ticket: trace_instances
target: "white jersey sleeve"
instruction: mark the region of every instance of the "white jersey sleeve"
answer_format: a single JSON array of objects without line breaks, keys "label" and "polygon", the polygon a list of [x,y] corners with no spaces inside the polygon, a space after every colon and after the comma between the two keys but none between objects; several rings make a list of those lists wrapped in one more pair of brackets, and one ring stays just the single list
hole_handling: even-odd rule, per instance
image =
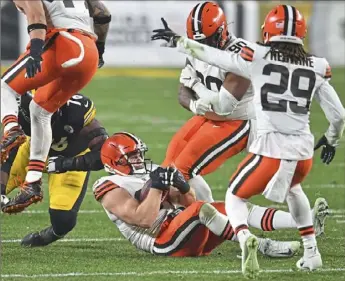
[{"label": "white jersey sleeve", "polygon": [[[218,67],[226,71],[236,74],[245,78],[250,79],[252,70],[252,62],[254,53],[253,44],[250,46],[244,47],[240,53],[228,52],[214,48],[208,46],[187,38],[181,37],[177,44],[177,48],[179,52],[184,53],[200,60],[206,62],[211,65]],[[248,51],[248,56],[245,55]]]}]

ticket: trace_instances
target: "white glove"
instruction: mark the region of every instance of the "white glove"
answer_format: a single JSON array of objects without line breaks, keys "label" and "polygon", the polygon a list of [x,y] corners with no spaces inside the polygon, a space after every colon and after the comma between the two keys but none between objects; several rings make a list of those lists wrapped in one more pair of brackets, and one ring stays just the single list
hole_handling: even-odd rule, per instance
[{"label": "white glove", "polygon": [[48,173],[52,173],[56,172],[56,164],[55,160],[59,157],[50,157],[48,160],[48,165],[46,167]]},{"label": "white glove", "polygon": [[192,89],[193,89],[194,85],[195,85],[200,82],[201,82],[200,78],[198,78],[196,72],[191,65],[187,65],[181,72],[180,79],[180,83],[181,83],[186,87]]},{"label": "white glove", "polygon": [[212,106],[211,108],[210,100],[199,99],[197,100],[191,100],[190,104],[189,106],[191,111],[196,115],[201,115],[201,116],[205,115],[206,112],[208,112],[212,111]]}]

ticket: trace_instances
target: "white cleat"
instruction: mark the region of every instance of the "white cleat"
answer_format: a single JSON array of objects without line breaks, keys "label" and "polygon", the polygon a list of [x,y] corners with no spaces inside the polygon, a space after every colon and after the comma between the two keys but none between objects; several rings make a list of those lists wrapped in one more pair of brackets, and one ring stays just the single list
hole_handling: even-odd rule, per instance
[{"label": "white cleat", "polygon": [[325,198],[317,198],[315,202],[314,207],[312,211],[313,224],[316,236],[321,236],[319,235],[324,234],[324,230],[326,217],[330,214],[328,204]]},{"label": "white cleat", "polygon": [[249,279],[254,279],[258,276],[259,272],[259,266],[257,258],[258,245],[259,245],[258,239],[253,235],[251,235],[246,241],[243,247],[242,252],[242,272],[245,277]]},{"label": "white cleat", "polygon": [[273,258],[288,258],[292,257],[298,253],[300,248],[301,243],[297,241],[277,241],[266,238],[259,238],[259,251],[265,256]]},{"label": "white cleat", "polygon": [[315,246],[314,249],[312,251],[311,255],[305,256],[300,259],[296,264],[297,268],[301,270],[308,271],[313,271],[317,269],[322,267],[322,261],[321,256],[319,252]]}]

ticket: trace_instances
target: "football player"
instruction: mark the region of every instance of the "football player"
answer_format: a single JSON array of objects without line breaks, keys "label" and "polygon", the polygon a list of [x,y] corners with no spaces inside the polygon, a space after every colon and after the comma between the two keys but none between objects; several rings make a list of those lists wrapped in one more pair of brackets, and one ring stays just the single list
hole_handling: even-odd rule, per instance
[{"label": "football player", "polygon": [[[75,227],[77,219],[77,214],[87,189],[90,171],[104,169],[100,157],[100,149],[108,134],[96,118],[96,109],[93,102],[88,98],[80,94],[76,94],[52,116],[52,123],[53,141],[50,146],[48,163],[47,167],[48,177],[49,201],[50,201],[49,210],[51,225],[43,230],[29,234],[22,240],[22,246],[45,246],[63,237]],[[26,142],[11,151],[8,159],[1,167],[1,191],[2,197],[8,194],[24,181],[26,176],[30,150],[30,141],[28,137]],[[21,97],[19,109],[19,123],[27,136],[31,136],[30,112],[31,94],[27,93]],[[14,199],[2,206],[3,212],[12,213]]]},{"label": "football player", "polygon": [[[225,202],[216,202],[210,203],[195,200],[195,194],[180,172],[175,168],[164,168],[154,165],[150,160],[145,158],[147,147],[139,138],[132,134],[125,132],[120,132],[111,136],[106,140],[101,149],[101,158],[106,171],[114,175],[100,178],[93,187],[95,197],[102,205],[109,218],[116,225],[123,236],[139,249],[158,255],[175,256],[198,256],[207,255],[225,240],[237,241],[237,238],[225,214]],[[273,229],[294,228],[296,225],[291,215],[285,212],[251,205],[251,214],[248,219],[249,224],[260,229],[267,228]],[[292,257],[299,248],[300,242],[283,242],[259,238],[259,251],[265,255],[272,257]],[[317,211],[313,212],[318,229],[320,225],[318,219],[321,214]],[[280,213],[280,220],[273,219],[275,213]]]},{"label": "football player", "polygon": [[[38,89],[30,105],[30,119],[32,135],[28,169],[25,180],[21,184],[21,196],[17,196],[11,201],[12,212],[18,212],[31,204],[42,200],[41,179],[46,159],[49,152],[52,139],[51,119],[53,114],[75,94],[89,83],[99,66],[103,65],[102,56],[104,45],[109,23],[111,19],[110,14],[106,7],[98,0],[77,1],[31,0],[12,0],[18,9],[24,13],[28,22],[27,30],[31,39],[26,51],[18,59],[3,75],[1,79],[1,121],[5,132],[0,142],[1,158],[1,163],[5,162],[12,148],[16,147],[25,142],[25,133],[19,125],[18,116],[18,106],[16,102],[17,97],[24,95],[28,91]],[[91,25],[90,14],[93,18],[94,29]]]},{"label": "football player", "polygon": [[[256,124],[249,120],[255,118],[254,109],[252,103],[252,92],[249,80],[203,62],[188,55],[185,66],[180,75],[179,102],[182,107],[190,111],[195,115],[185,123],[173,137],[168,146],[163,166],[173,165],[180,171],[192,186],[198,186],[195,190],[197,199],[213,203],[212,193],[207,183],[202,177],[214,171],[228,159],[245,149],[248,143],[248,138],[252,139],[252,133],[256,130],[249,130]],[[188,37],[206,45],[230,52],[238,53],[248,42],[229,34],[227,26],[228,24],[223,10],[215,2],[203,2],[196,5],[191,11],[187,19],[186,28]],[[218,95],[227,94],[228,92],[241,94],[245,95],[232,114],[216,115],[209,105],[209,101]]]},{"label": "football player", "polygon": [[[304,40],[307,30],[304,17],[295,7],[288,5],[279,5],[269,12],[262,27],[263,42],[244,47],[239,54],[221,51],[180,36],[170,30],[164,21],[165,28],[157,31],[154,38],[166,40],[169,47],[178,47],[179,51],[193,56],[206,62],[237,74],[251,80],[254,90],[254,100],[257,122],[257,135],[250,147],[250,153],[243,161],[231,178],[226,197],[226,210],[230,221],[239,239],[242,251],[242,270],[245,276],[253,278],[260,272],[256,256],[258,243],[257,239],[248,229],[248,209],[245,201],[255,195],[263,193],[265,197],[275,202],[287,202],[290,211],[295,220],[304,245],[304,255],[296,264],[300,270],[316,270],[322,266],[322,260],[318,249],[307,196],[302,189],[301,183],[311,170],[314,149],[322,148],[321,158],[327,165],[333,160],[338,143],[343,133],[345,121],[345,110],[334,88],[330,85],[331,69],[326,59],[313,56],[307,53],[303,47]],[[311,101],[314,96],[323,110],[330,124],[327,131],[314,148],[314,139],[309,126],[309,113]],[[210,103],[221,112],[233,112],[243,95],[227,94],[221,102],[218,97]]]}]

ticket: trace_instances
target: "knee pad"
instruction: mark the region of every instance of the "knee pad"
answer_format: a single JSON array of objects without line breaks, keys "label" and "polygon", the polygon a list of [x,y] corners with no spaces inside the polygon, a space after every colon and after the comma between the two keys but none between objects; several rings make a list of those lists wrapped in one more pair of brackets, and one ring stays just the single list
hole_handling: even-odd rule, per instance
[{"label": "knee pad", "polygon": [[71,210],[69,211],[59,210],[53,209],[49,209],[51,223],[55,234],[59,236],[63,236],[65,235],[69,232],[75,227],[77,220],[77,212]]}]

